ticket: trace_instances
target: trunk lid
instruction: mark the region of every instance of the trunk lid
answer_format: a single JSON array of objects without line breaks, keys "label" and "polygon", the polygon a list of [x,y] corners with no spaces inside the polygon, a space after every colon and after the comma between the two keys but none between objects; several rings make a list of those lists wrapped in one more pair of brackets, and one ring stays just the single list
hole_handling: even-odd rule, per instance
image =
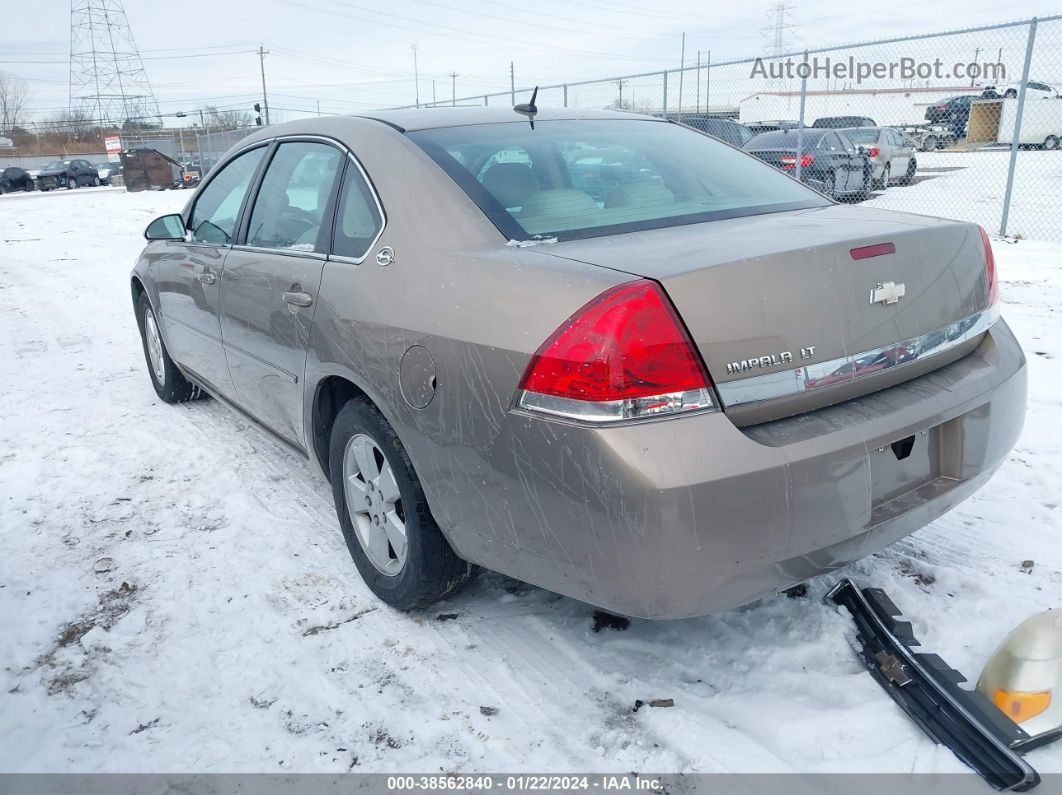
[{"label": "trunk lid", "polygon": [[[834,205],[826,208],[769,214],[561,243],[534,250],[658,280],[674,303],[718,388],[725,408],[740,425],[811,410],[884,387],[880,374],[898,364],[911,363],[926,350],[909,350],[901,344],[930,334],[927,343],[941,349],[969,330],[968,319],[989,306],[984,251],[979,228],[974,224],[867,208]],[[891,243],[894,252],[856,259],[851,250]],[[904,377],[890,376],[892,384],[928,370],[921,361]],[[872,292],[884,285],[876,296],[886,301],[872,302]],[[937,367],[956,358],[941,355]],[[799,390],[784,384],[800,382]]]}]

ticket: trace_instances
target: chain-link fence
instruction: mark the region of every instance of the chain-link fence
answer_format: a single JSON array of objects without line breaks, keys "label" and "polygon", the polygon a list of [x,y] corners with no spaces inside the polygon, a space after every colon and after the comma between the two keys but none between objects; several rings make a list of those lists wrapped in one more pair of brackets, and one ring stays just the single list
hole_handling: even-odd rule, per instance
[{"label": "chain-link fence", "polygon": [[[774,55],[712,62],[710,52],[697,52],[683,69],[540,87],[537,102],[540,107],[613,108],[670,117],[754,151],[767,152],[794,176],[822,190],[888,208],[975,221],[993,232],[1062,241],[1062,50],[1062,15],[1052,17]],[[508,105],[514,101],[511,91],[440,101],[434,105]],[[515,102],[526,101],[531,89],[515,91]]]},{"label": "chain-link fence", "polygon": [[123,146],[127,148],[147,148],[154,149],[171,157],[189,169],[206,173],[215,165],[223,154],[236,143],[248,135],[260,129],[260,127],[249,127],[232,130],[220,131],[175,129],[164,137],[149,135],[123,134],[122,139]]}]

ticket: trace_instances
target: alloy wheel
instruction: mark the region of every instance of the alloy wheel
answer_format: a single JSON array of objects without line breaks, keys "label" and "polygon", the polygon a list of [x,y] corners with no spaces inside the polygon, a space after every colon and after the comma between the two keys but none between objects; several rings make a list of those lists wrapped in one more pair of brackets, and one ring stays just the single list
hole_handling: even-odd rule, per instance
[{"label": "alloy wheel", "polygon": [[144,329],[149,359],[154,374],[159,384],[163,384],[165,380],[165,365],[162,344],[155,317],[149,309],[144,316]]},{"label": "alloy wheel", "polygon": [[350,519],[358,541],[369,560],[376,569],[389,576],[397,575],[405,565],[407,553],[407,540],[404,509],[397,482],[391,465],[378,444],[366,434],[356,434],[347,441],[343,458],[343,476],[344,494]]}]

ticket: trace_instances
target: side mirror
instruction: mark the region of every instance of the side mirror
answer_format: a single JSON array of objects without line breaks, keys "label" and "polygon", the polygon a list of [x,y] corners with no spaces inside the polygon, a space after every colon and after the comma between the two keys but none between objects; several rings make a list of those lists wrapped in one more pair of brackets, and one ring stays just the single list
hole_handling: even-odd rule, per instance
[{"label": "side mirror", "polygon": [[155,219],[149,224],[144,233],[144,237],[148,240],[186,240],[186,231],[182,217],[178,214],[169,214]]}]

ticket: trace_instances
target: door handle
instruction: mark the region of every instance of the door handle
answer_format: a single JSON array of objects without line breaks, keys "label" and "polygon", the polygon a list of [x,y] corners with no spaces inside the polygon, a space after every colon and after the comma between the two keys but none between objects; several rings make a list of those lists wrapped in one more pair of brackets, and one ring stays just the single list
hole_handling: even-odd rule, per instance
[{"label": "door handle", "polygon": [[289,291],[282,294],[283,300],[290,305],[297,307],[309,307],[313,302],[313,297],[308,293],[300,291]]},{"label": "door handle", "polygon": [[209,285],[216,283],[216,275],[212,272],[208,271],[204,271],[197,274],[197,278],[201,283]]}]

